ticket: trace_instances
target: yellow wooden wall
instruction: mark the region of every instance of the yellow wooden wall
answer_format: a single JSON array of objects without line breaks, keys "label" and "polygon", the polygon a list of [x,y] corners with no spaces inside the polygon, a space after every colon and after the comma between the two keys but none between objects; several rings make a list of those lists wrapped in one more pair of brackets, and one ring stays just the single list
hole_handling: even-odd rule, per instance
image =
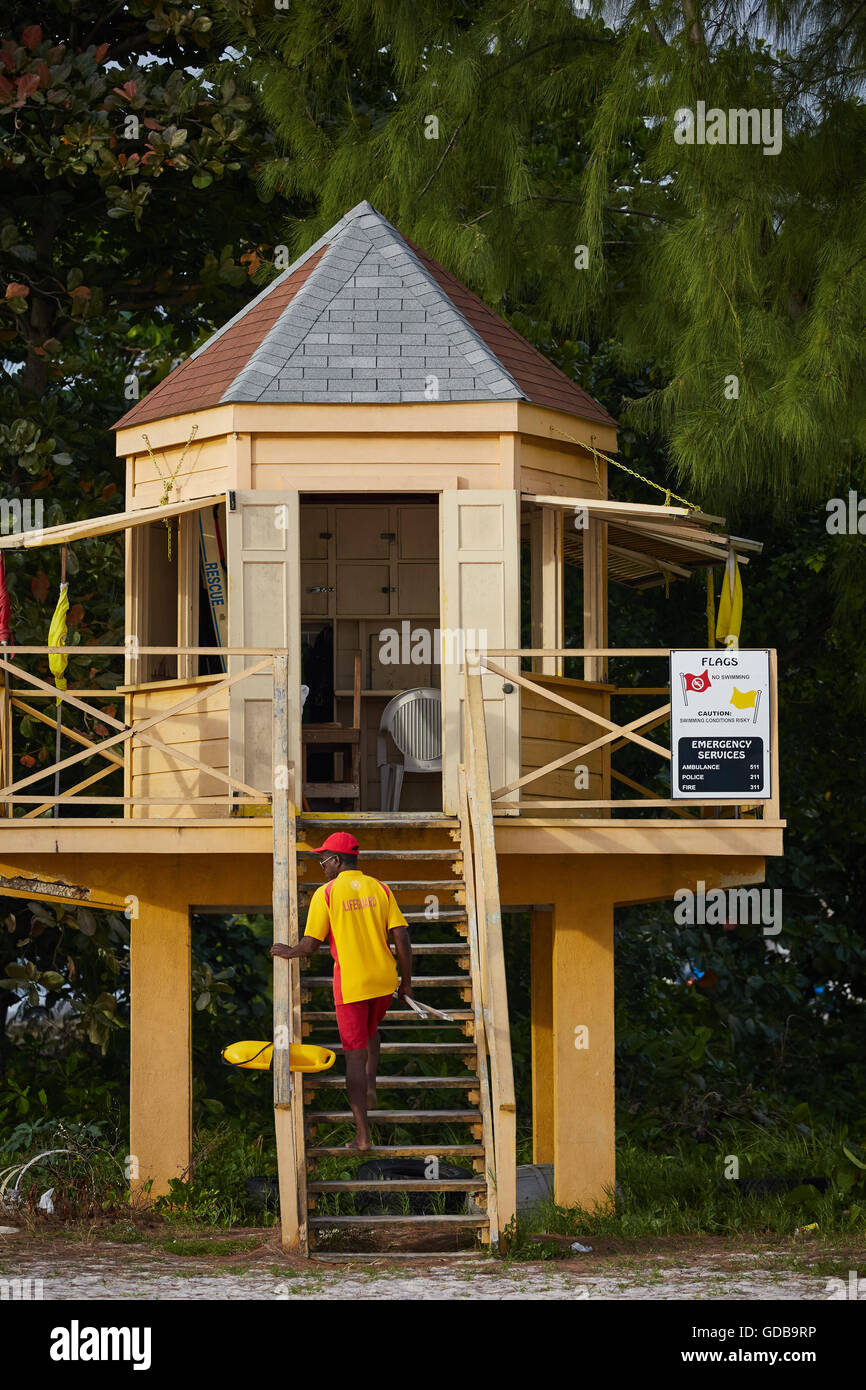
[{"label": "yellow wooden wall", "polygon": [[[558,758],[570,751],[597,738],[603,729],[588,719],[552,703],[536,692],[521,687],[521,776]],[[579,761],[589,769],[588,788],[578,790],[575,786],[576,762],[549,773],[519,789],[521,801],[528,803],[549,800],[609,799],[609,759],[606,747],[596,750]],[[609,719],[610,687],[561,677],[532,674],[532,682]],[[598,811],[587,811],[587,815],[598,816]],[[571,810],[562,812],[571,816]]]},{"label": "yellow wooden wall", "polygon": [[[178,797],[176,803],[128,808],[134,818],[186,817],[210,819],[229,815],[227,785],[157,749],[135,746],[129,756],[129,794],[136,797]],[[215,695],[208,696],[184,713],[173,716],[151,729],[152,736],[171,747],[176,747],[209,766],[228,773],[228,691],[224,690]],[[128,695],[127,720],[140,722],[174,706],[206,686],[224,679],[218,675],[145,687]],[[188,798],[196,796],[218,796],[225,799],[220,805],[198,806],[190,803]]]}]

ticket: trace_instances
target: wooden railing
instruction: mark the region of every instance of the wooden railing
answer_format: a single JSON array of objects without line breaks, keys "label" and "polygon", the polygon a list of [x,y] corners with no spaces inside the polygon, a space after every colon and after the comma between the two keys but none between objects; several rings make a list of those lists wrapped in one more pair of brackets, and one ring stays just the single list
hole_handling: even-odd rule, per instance
[{"label": "wooden railing", "polygon": [[[499,664],[504,660],[515,666],[515,659],[544,657],[596,659],[600,665],[612,660],[670,659],[671,648],[593,648],[554,649],[493,649],[471,655],[472,669],[496,674],[559,711],[564,711],[603,731],[538,767],[533,767],[490,791],[494,809],[537,812],[566,810],[582,816],[591,811],[609,818],[619,813],[669,813],[665,818],[696,819],[725,812],[731,817],[760,815],[766,822],[780,820],[778,735],[777,663],[775,650],[770,651],[771,798],[751,802],[747,794],[735,798],[689,797],[688,802],[667,796],[611,765],[612,754],[627,747],[638,748],[660,760],[663,768],[671,766],[671,748],[646,736],[670,721],[671,707],[667,672],[664,684],[638,686],[564,681],[563,686],[572,687],[568,697],[554,687],[557,683]],[[550,774],[573,767],[599,751],[604,759],[605,778],[638,793],[640,799],[584,796],[578,792],[566,799],[534,799],[528,802],[514,796]],[[667,697],[646,712],[623,723],[615,721],[583,699],[573,697],[582,684],[587,690],[602,691],[607,708],[614,699],[641,697]]]},{"label": "wooden railing", "polygon": [[[492,1131],[493,1172],[488,1172],[488,1202],[491,1224],[491,1241],[496,1243],[516,1214],[516,1107],[511,1050],[503,936],[489,776],[487,740],[480,674],[467,672],[465,709],[465,764],[460,771],[460,815],[470,939],[470,964],[472,969],[481,1088],[482,1123]],[[489,1074],[489,1101],[486,1087]]]},{"label": "wooden railing", "polygon": [[[50,682],[25,670],[20,658],[62,653],[75,660],[85,655],[92,660],[129,655],[126,648],[102,646],[22,646],[14,649],[14,656],[0,655],[2,678],[2,719],[0,723],[0,812],[11,818],[17,806],[29,806],[25,819],[68,807],[137,808],[186,805],[228,808],[271,803],[272,788],[259,789],[173,744],[162,741],[150,731],[257,674],[274,673],[275,660],[287,654],[279,650],[259,648],[139,647],[135,656],[185,656],[258,657],[258,661],[233,675],[208,683],[168,708],[130,724],[92,702],[122,703],[131,690],[118,678],[113,686],[60,691]],[[188,795],[184,791],[165,796],[87,795],[88,788],[110,774],[130,769],[132,747],[152,749],[169,759],[174,768],[184,767],[223,784],[227,790],[219,795]],[[56,730],[81,748],[76,753],[42,765],[36,771],[15,779],[13,748],[13,717],[16,712]],[[56,793],[27,791],[96,756],[106,764],[84,779]],[[62,710],[76,711],[87,720],[113,731],[103,738],[63,724]],[[32,701],[52,701],[40,710]]]}]

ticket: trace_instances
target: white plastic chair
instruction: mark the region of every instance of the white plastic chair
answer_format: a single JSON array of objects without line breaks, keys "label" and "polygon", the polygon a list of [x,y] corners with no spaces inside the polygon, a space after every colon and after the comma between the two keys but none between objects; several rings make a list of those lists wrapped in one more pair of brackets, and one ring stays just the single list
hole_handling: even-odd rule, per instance
[{"label": "white plastic chair", "polygon": [[[435,688],[418,688],[403,692],[389,701],[382,714],[377,742],[377,760],[380,776],[380,809],[398,811],[404,772],[442,772],[441,692]],[[389,763],[387,753],[387,738],[389,734],[403,757],[403,763]]]}]

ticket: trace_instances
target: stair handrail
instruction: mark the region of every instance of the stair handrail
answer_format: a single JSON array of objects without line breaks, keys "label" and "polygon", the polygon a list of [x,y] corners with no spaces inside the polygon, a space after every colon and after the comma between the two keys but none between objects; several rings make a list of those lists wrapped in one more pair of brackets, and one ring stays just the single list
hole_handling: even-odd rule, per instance
[{"label": "stair handrail", "polygon": [[487,1211],[490,1247],[497,1250],[499,1242],[498,1198],[496,1170],[496,1154],[484,1005],[476,894],[475,890],[472,839],[467,793],[465,765],[461,763],[458,768],[458,811],[462,852],[470,968],[479,1089],[478,1098],[484,1154],[484,1173],[487,1190]]},{"label": "stair handrail", "polygon": [[[284,1249],[306,1256],[308,1251],[306,1176],[302,1077],[290,1069],[291,1043],[301,1035],[299,959],[275,958],[273,964],[273,1073],[274,1107],[281,1222],[281,1242]],[[296,946],[299,939],[295,781],[296,768],[289,761],[288,717],[289,713],[289,679],[287,655],[274,656],[273,711],[273,926],[275,943]]]},{"label": "stair handrail", "polygon": [[466,663],[464,707],[468,810],[471,830],[482,999],[486,1046],[490,1059],[491,1088],[499,1228],[505,1229],[516,1214],[516,1107],[511,1049],[504,950],[481,672],[477,663]]}]

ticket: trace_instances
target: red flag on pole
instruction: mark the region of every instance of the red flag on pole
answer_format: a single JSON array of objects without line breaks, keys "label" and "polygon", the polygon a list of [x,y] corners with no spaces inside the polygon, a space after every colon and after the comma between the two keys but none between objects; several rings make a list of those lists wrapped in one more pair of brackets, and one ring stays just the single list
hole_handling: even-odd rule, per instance
[{"label": "red flag on pole", "polygon": [[684,673],[683,677],[687,691],[694,691],[700,693],[710,688],[711,683],[709,675],[704,672],[696,674]]}]

